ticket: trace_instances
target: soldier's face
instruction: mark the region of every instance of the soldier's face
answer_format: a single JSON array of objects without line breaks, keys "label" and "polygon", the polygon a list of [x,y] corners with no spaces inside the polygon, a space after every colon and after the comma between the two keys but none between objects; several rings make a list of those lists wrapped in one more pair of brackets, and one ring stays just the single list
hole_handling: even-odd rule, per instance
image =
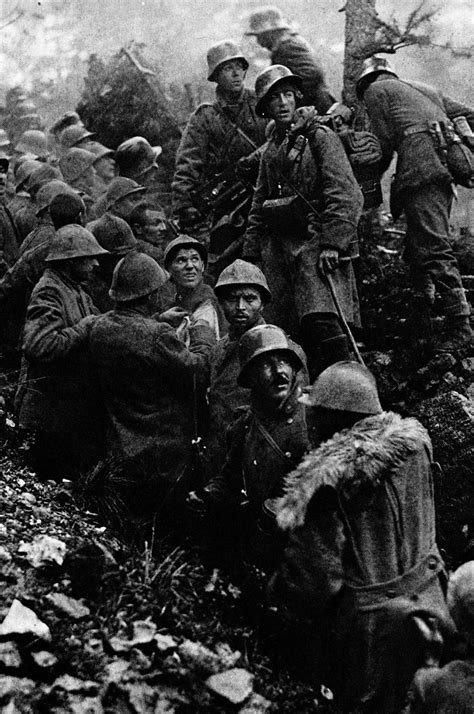
[{"label": "soldier's face", "polygon": [[166,237],[166,225],[164,221],[164,217],[161,212],[152,210],[146,210],[146,222],[141,228],[141,237],[154,245],[160,244]]},{"label": "soldier's face", "polygon": [[238,60],[233,60],[223,64],[217,75],[217,83],[220,89],[227,92],[235,94],[240,93],[243,87],[246,71],[242,63]]},{"label": "soldier's face", "polygon": [[195,288],[202,282],[204,269],[204,264],[197,250],[193,248],[181,248],[178,252],[168,268],[172,280],[178,288],[182,288],[190,290]]},{"label": "soldier's face", "polygon": [[250,380],[253,388],[263,401],[268,404],[276,407],[284,401],[291,391],[295,371],[288,357],[286,352],[279,350],[263,354],[256,358],[251,366]]},{"label": "soldier's face", "polygon": [[277,128],[289,125],[291,122],[296,109],[296,99],[294,90],[291,85],[282,84],[269,95],[266,106],[266,115],[275,121]]},{"label": "soldier's face", "polygon": [[116,170],[115,169],[115,163],[114,159],[106,156],[106,157],[99,159],[94,165],[97,173],[104,181],[109,182],[115,177]]},{"label": "soldier's face", "polygon": [[91,277],[94,270],[99,264],[97,258],[93,257],[81,257],[72,259],[69,261],[69,272],[72,279],[77,283],[86,282]]},{"label": "soldier's face", "polygon": [[229,288],[224,294],[220,301],[226,318],[229,323],[238,334],[242,334],[255,325],[261,314],[263,306],[262,299],[259,290],[250,286],[243,286],[241,287]]}]

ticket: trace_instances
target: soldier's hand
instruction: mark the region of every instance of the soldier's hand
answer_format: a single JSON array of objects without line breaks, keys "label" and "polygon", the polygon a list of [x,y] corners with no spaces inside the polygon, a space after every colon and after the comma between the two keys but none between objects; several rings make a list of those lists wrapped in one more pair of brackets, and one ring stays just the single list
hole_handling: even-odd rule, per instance
[{"label": "soldier's hand", "polygon": [[190,314],[186,310],[178,306],[176,306],[171,308],[160,314],[159,313],[158,320],[161,322],[165,322],[171,326],[176,328],[180,325],[184,318]]},{"label": "soldier's hand", "polygon": [[207,508],[205,501],[200,497],[199,497],[195,491],[192,491],[188,493],[186,501],[186,505],[189,509],[195,513],[199,514],[203,514],[206,512]]},{"label": "soldier's hand", "polygon": [[179,214],[179,225],[181,230],[188,230],[192,228],[201,221],[201,217],[199,211],[194,207],[190,206],[181,210]]},{"label": "soldier's hand", "polygon": [[329,114],[334,117],[338,117],[343,123],[348,125],[351,124],[354,115],[353,110],[342,103],[337,102],[329,109]]},{"label": "soldier's hand", "polygon": [[326,248],[321,251],[319,259],[318,266],[321,273],[325,274],[334,272],[338,268],[339,264],[339,250],[331,248]]}]

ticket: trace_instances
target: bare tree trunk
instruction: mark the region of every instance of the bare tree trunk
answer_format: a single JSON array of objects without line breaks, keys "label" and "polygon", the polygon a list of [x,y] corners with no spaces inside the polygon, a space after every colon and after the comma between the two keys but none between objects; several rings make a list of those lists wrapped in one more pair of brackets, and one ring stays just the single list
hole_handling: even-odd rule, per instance
[{"label": "bare tree trunk", "polygon": [[357,106],[358,102],[355,90],[356,81],[361,69],[364,56],[364,48],[374,44],[377,25],[375,20],[376,16],[375,4],[377,0],[346,0],[345,9],[346,18],[345,27],[345,45],[343,91],[343,102],[349,106]]}]

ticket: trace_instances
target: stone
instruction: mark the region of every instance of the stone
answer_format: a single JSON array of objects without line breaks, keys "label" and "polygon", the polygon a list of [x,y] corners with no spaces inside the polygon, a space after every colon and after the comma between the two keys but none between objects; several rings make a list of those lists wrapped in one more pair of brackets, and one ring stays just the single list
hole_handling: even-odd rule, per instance
[{"label": "stone", "polygon": [[147,619],[143,621],[135,621],[132,626],[133,628],[132,643],[131,641],[132,646],[147,644],[151,643],[155,637],[157,628],[155,624]]},{"label": "stone", "polygon": [[26,558],[33,567],[38,568],[53,564],[62,565],[66,554],[66,544],[62,541],[48,535],[40,535],[35,537],[31,543],[21,543],[19,549],[20,553],[26,555]]},{"label": "stone", "polygon": [[11,554],[6,547],[0,545],[0,563],[7,563],[11,561],[12,560],[12,556]]},{"label": "stone", "polygon": [[52,653],[46,650],[40,650],[42,651],[31,652],[31,656],[33,660],[37,667],[44,670],[49,670],[53,668],[57,665],[58,661],[57,657]]},{"label": "stone", "polygon": [[200,676],[208,676],[219,672],[223,669],[220,657],[203,645],[186,639],[178,648],[178,652],[181,659],[188,668]]},{"label": "stone", "polygon": [[19,694],[30,694],[35,688],[35,683],[33,680],[25,678],[20,678],[13,676],[0,676],[0,704],[6,703],[13,697]]},{"label": "stone", "polygon": [[3,622],[0,626],[0,636],[17,635],[30,635],[47,641],[51,640],[51,634],[48,626],[38,618],[36,614],[30,609],[26,607],[18,600],[14,599],[6,616]]},{"label": "stone", "polygon": [[51,691],[57,689],[74,694],[80,694],[92,696],[98,695],[100,691],[100,685],[94,681],[88,680],[82,680],[68,674],[64,674],[56,679],[51,686]]},{"label": "stone", "polygon": [[56,608],[70,617],[77,620],[90,616],[90,612],[89,608],[81,603],[80,601],[61,593],[50,593],[44,598]]},{"label": "stone", "polygon": [[238,714],[264,714],[269,711],[273,707],[272,702],[266,699],[261,695],[257,693],[253,693],[249,700],[238,710]]},{"label": "stone", "polygon": [[253,693],[253,682],[254,676],[245,669],[235,668],[221,673],[210,676],[205,682],[207,687],[212,691],[234,704],[241,704]]},{"label": "stone", "polygon": [[154,637],[159,652],[167,652],[171,650],[176,649],[178,645],[177,641],[170,635],[164,635],[158,632]]}]

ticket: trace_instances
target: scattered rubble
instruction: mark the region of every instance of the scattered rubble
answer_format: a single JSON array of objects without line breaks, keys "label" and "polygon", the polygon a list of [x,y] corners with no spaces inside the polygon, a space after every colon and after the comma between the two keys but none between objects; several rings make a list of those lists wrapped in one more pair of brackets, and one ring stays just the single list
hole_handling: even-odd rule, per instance
[{"label": "scattered rubble", "polygon": [[27,560],[33,567],[38,568],[53,564],[62,565],[66,554],[66,544],[62,541],[48,535],[40,535],[35,537],[31,543],[27,543],[21,542],[18,551],[21,554],[25,555]]},{"label": "scattered rubble", "polygon": [[221,673],[210,676],[206,681],[206,685],[214,692],[218,694],[234,704],[242,704],[252,693],[254,676],[246,670],[239,668],[235,668]]}]

